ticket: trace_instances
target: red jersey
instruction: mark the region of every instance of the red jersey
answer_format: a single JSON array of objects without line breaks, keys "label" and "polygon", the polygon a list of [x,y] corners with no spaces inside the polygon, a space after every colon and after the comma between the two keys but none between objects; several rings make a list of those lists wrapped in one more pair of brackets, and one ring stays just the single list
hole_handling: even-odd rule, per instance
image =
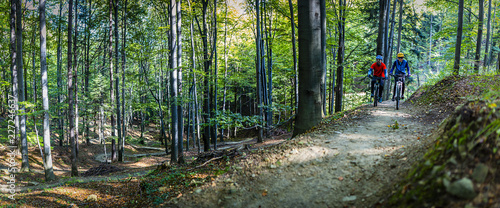
[{"label": "red jersey", "polygon": [[385,73],[386,65],[383,63],[380,64],[382,65],[377,65],[377,63],[373,63],[370,68],[374,70],[373,75],[377,77],[384,77],[384,78],[386,77],[384,71]]}]

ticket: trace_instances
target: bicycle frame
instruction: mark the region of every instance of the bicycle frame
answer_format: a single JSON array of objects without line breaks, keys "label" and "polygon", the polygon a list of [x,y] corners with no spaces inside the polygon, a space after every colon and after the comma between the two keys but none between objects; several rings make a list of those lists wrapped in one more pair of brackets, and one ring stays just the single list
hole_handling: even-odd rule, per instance
[{"label": "bicycle frame", "polygon": [[378,103],[379,97],[379,93],[381,81],[382,81],[383,77],[378,77],[368,76],[373,80],[375,80],[374,87],[374,98],[373,96],[374,100],[373,101],[374,107],[376,107]]},{"label": "bicycle frame", "polygon": [[396,105],[396,110],[399,110],[399,102],[402,97],[402,89],[403,83],[405,79],[405,77],[404,76],[392,75],[391,76],[395,77],[396,81],[396,89],[394,99],[395,97]]}]

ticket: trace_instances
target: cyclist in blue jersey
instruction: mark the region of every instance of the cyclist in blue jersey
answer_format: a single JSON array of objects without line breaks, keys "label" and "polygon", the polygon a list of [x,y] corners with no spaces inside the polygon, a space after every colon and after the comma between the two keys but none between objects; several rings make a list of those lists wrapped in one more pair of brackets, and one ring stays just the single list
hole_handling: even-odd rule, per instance
[{"label": "cyclist in blue jersey", "polygon": [[[407,77],[411,77],[409,65],[407,61],[405,60],[404,59],[404,54],[402,53],[398,53],[397,56],[398,59],[395,61],[394,62],[391,68],[390,73],[392,75],[403,77],[409,76]],[[393,92],[392,101],[395,101],[395,97],[394,99],[396,88],[396,79],[395,77]],[[402,91],[402,95],[401,99],[404,99],[405,84],[403,80]]]}]

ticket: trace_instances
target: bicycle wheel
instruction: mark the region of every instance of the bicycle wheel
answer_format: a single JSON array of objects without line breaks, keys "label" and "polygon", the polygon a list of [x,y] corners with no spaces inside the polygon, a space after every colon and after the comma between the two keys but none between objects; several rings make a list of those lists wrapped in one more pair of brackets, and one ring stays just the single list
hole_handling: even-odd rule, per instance
[{"label": "bicycle wheel", "polygon": [[378,93],[379,89],[378,84],[377,82],[374,87],[375,87],[374,92],[374,107],[377,107],[377,104],[379,92]]},{"label": "bicycle wheel", "polygon": [[399,110],[400,92],[400,87],[401,87],[398,83],[396,90],[396,110]]}]

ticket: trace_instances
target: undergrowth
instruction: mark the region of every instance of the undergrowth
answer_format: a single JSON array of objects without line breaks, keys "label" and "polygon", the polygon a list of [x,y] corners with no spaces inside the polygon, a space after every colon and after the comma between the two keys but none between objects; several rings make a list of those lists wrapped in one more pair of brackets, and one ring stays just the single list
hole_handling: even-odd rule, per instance
[{"label": "undergrowth", "polygon": [[[444,79],[431,86],[421,89],[413,100],[417,105],[433,107],[443,102],[455,104],[465,103],[456,108],[454,112],[440,127],[444,132],[437,138],[434,146],[425,155],[423,161],[411,169],[405,180],[399,184],[398,190],[394,192],[386,206],[395,207],[463,207],[467,205],[478,207],[495,207],[500,206],[500,201],[497,196],[500,192],[500,180],[499,173],[496,169],[500,160],[500,138],[500,84],[497,76],[472,76],[464,77],[452,76]],[[452,183],[464,178],[473,179],[476,193],[475,198],[465,198],[452,193],[449,188]],[[484,181],[478,181],[473,176],[479,164],[488,167],[488,174]]]}]

